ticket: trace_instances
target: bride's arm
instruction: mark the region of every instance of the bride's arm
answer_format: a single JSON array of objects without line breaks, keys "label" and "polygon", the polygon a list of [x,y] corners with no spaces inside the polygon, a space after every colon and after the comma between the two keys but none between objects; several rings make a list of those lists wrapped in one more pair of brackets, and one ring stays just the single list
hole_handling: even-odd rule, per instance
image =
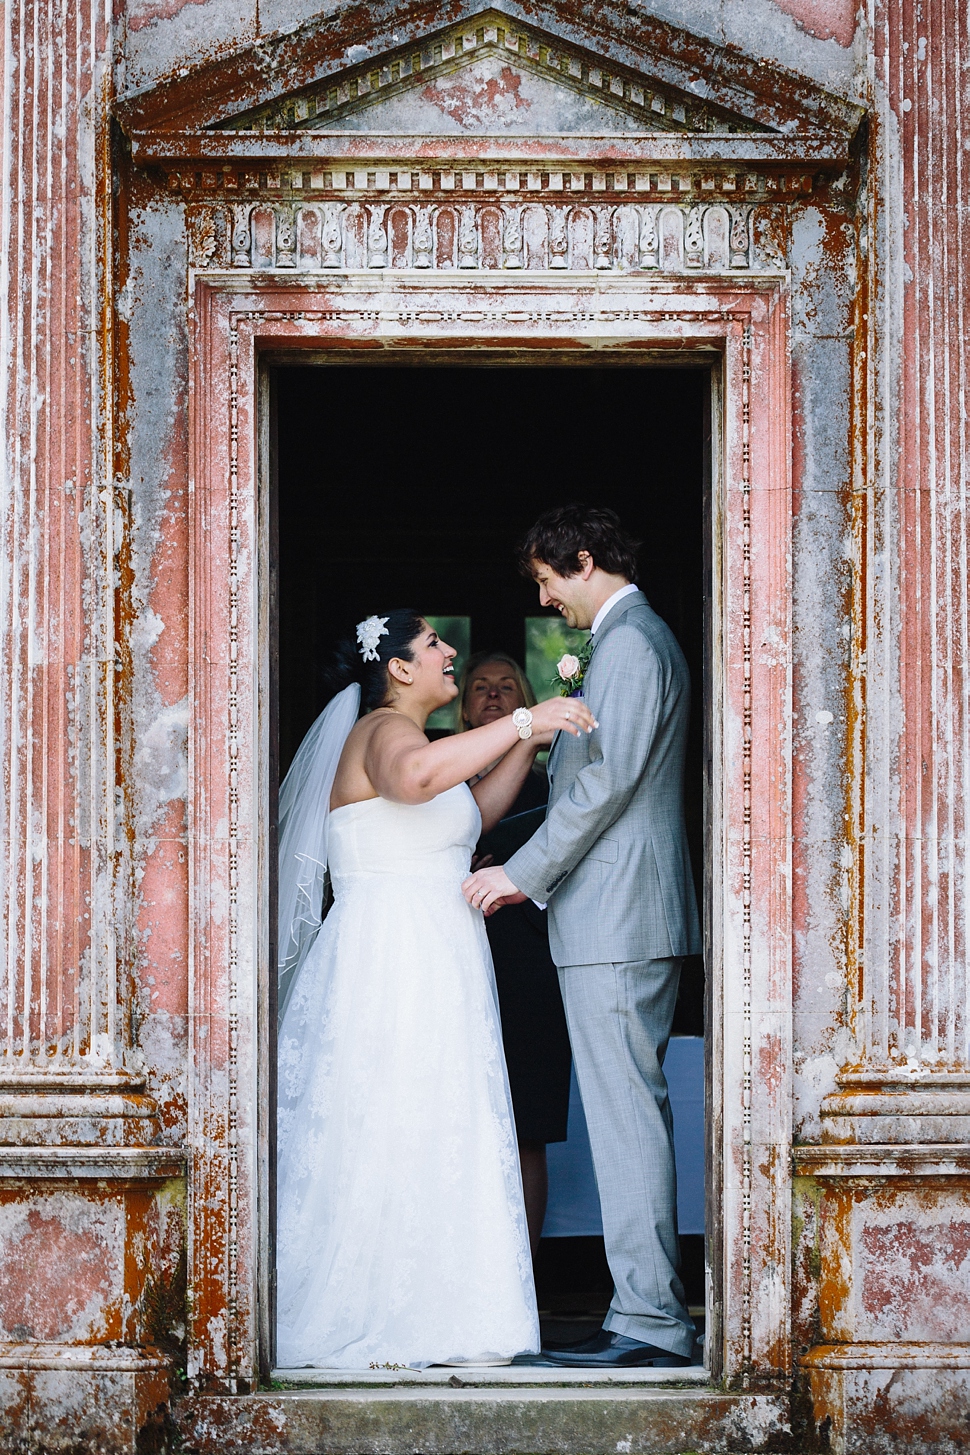
[{"label": "bride's arm", "polygon": [[[429,743],[417,725],[403,715],[388,715],[374,725],[365,749],[364,766],[368,779],[380,796],[396,802],[411,804],[423,803],[471,778],[505,755],[520,741],[510,716],[475,729]],[[561,729],[577,735],[596,726],[591,714],[581,700],[557,697],[536,705],[532,710],[534,731],[539,737]],[[500,771],[501,764],[488,777]]]},{"label": "bride's arm", "polygon": [[517,742],[494,768],[470,787],[482,816],[482,833],[488,833],[505,816],[514,803],[533,765],[538,747],[547,745],[545,738],[533,739]]}]

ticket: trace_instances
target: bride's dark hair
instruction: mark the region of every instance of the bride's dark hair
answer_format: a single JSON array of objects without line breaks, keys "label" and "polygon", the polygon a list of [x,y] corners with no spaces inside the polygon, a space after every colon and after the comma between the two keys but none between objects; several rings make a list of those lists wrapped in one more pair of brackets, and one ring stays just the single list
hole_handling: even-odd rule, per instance
[{"label": "bride's dark hair", "polygon": [[375,647],[379,660],[365,661],[354,628],[339,642],[332,661],[325,670],[325,683],[331,696],[356,681],[360,685],[362,714],[387,704],[390,686],[387,664],[393,657],[409,661],[414,659],[412,644],[425,627],[425,619],[410,608],[376,613],[378,617],[386,617],[386,634],[380,636]]}]

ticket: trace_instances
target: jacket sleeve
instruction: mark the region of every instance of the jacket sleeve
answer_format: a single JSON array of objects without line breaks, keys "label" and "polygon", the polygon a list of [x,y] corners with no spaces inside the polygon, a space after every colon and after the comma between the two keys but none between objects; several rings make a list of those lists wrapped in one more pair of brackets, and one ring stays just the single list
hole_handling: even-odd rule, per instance
[{"label": "jacket sleeve", "polygon": [[547,901],[597,841],[625,810],[643,775],[660,721],[666,688],[664,666],[645,636],[634,626],[621,623],[608,632],[592,656],[583,694],[600,725],[590,737],[590,761],[579,770],[571,786],[549,807],[543,825],[505,865],[506,873],[517,888],[536,900]]}]

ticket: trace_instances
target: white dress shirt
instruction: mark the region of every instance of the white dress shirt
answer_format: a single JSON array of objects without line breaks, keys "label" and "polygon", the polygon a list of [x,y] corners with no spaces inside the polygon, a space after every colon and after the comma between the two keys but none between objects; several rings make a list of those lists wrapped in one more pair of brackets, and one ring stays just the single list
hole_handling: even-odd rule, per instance
[{"label": "white dress shirt", "polygon": [[592,636],[594,634],[617,601],[639,589],[636,584],[628,583],[614,592],[600,608],[593,620],[590,630]]}]

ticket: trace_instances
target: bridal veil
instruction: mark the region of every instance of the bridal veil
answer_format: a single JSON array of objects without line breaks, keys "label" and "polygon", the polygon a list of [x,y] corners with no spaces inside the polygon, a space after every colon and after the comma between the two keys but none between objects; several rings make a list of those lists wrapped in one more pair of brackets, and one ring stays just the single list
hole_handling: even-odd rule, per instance
[{"label": "bridal veil", "polygon": [[361,690],[355,682],[337,694],[310,727],[284,779],[279,796],[278,965],[278,1014],[281,1023],[302,967],[320,929],[327,862],[331,793],[342,750],[360,712]]}]

